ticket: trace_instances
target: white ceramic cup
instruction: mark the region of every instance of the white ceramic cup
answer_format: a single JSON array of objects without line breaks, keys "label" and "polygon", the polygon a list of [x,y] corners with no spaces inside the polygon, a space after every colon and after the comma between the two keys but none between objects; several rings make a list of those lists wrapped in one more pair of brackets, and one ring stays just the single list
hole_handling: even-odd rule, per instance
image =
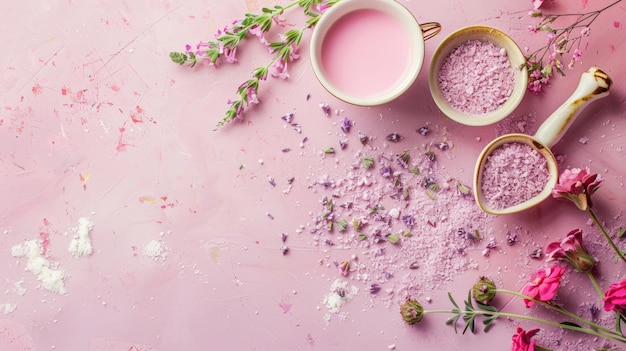
[{"label": "white ceramic cup", "polygon": [[[435,22],[420,24],[408,9],[394,0],[342,0],[324,13],[313,31],[310,48],[310,57],[313,70],[318,80],[326,90],[336,97],[348,103],[363,106],[376,106],[392,101],[411,87],[421,70],[424,59],[424,41],[440,33],[441,25]],[[374,55],[368,54],[368,50],[363,50],[355,55],[347,55],[337,59],[329,60],[326,44],[346,28],[366,25],[362,23],[338,24],[343,21],[352,20],[358,11],[367,11],[371,14],[373,10],[390,21],[393,26],[403,35],[388,39],[396,40],[395,45],[403,50],[396,52],[389,49],[389,42],[371,39],[371,48],[377,50]],[[342,70],[332,66],[337,64],[359,67],[367,66],[362,75],[352,74],[341,79],[350,80],[351,84],[360,85],[368,90],[367,94],[343,87],[337,83],[336,73]],[[386,55],[399,55],[398,57],[388,56],[391,62],[377,62],[373,57],[382,53]],[[403,67],[393,66],[393,59],[400,59],[408,63]],[[371,21],[366,23],[369,30],[379,22]],[[391,26],[384,26],[372,30],[381,31],[388,29]],[[377,80],[376,76],[385,78]],[[402,37],[402,42],[396,39]],[[384,75],[389,72],[389,77]]]}]

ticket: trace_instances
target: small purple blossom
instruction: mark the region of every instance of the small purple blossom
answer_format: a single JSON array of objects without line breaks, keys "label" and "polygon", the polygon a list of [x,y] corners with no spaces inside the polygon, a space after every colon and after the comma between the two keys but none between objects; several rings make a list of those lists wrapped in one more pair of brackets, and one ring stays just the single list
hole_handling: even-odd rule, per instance
[{"label": "small purple blossom", "polygon": [[380,175],[384,177],[384,178],[388,178],[392,176],[392,171],[391,167],[387,166],[382,166],[380,170]]},{"label": "small purple blossom", "polygon": [[341,122],[341,129],[344,133],[348,133],[353,125],[353,121],[352,121],[346,117]]},{"label": "small purple blossom", "polygon": [[413,215],[407,214],[405,215],[403,215],[401,219],[402,219],[403,223],[408,226],[411,227],[415,226],[416,222],[416,221]]},{"label": "small purple blossom", "polygon": [[281,120],[282,119],[288,123],[291,123],[294,117],[294,113],[288,113],[282,116],[281,115]]},{"label": "small purple blossom", "polygon": [[319,105],[323,112],[326,117],[330,117],[331,113],[331,109],[329,105],[327,103],[323,102],[319,104]]}]

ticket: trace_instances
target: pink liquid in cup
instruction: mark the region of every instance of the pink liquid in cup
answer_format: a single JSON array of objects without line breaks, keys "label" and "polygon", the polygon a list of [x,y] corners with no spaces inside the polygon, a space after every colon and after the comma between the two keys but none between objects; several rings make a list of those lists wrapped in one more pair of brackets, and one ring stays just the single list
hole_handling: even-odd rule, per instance
[{"label": "pink liquid in cup", "polygon": [[381,11],[370,9],[362,9],[347,14],[334,23],[326,35],[322,45],[321,56],[323,69],[330,83],[345,94],[362,98],[374,97],[388,92],[394,89],[407,73],[412,59],[410,49],[408,33],[402,23],[391,15]]}]

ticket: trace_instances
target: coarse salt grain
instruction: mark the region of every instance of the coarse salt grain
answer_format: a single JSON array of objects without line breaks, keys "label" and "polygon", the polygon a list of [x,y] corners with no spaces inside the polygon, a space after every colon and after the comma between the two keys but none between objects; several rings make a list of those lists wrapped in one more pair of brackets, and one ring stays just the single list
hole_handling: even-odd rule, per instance
[{"label": "coarse salt grain", "polygon": [[152,240],[145,246],[143,252],[146,257],[152,258],[155,262],[159,263],[163,263],[166,259],[168,254],[169,249],[162,241]]},{"label": "coarse salt grain", "polygon": [[496,110],[507,101],[513,91],[514,81],[514,72],[509,60],[505,49],[501,48],[490,42],[478,40],[470,40],[457,46],[445,59],[441,67],[438,79],[443,98],[455,109],[466,113],[479,115],[489,113]]},{"label": "coarse salt grain", "polygon": [[93,222],[86,218],[80,218],[78,227],[71,230],[75,233],[70,243],[68,250],[75,256],[88,256],[92,254],[93,248],[91,242],[90,235],[91,231],[94,227]]},{"label": "coarse salt grain", "polygon": [[544,188],[550,176],[547,166],[547,160],[537,151],[527,144],[513,142],[504,144],[496,149],[488,156],[484,166],[481,182],[482,192],[489,208],[500,210],[522,203],[539,194]]},{"label": "coarse salt grain", "polygon": [[0,310],[2,310],[3,314],[6,315],[11,313],[15,311],[17,307],[17,305],[16,304],[6,303],[4,304],[0,304]]},{"label": "coarse salt grain", "polygon": [[65,295],[67,292],[64,281],[66,277],[64,271],[56,268],[46,257],[42,256],[44,251],[40,240],[34,239],[25,242],[21,245],[14,245],[11,249],[12,255],[17,258],[26,257],[27,259],[27,270],[32,272],[40,282],[43,289],[61,295]]},{"label": "coarse salt grain", "polygon": [[326,320],[330,320],[333,314],[335,314],[339,312],[342,306],[356,296],[359,290],[356,286],[348,286],[348,282],[340,279],[336,279],[330,286],[330,293],[324,296],[323,303],[327,309]]},{"label": "coarse salt grain", "polygon": [[[441,168],[435,158],[424,154],[428,147],[409,150],[410,160],[399,165],[397,153],[385,151],[371,142],[361,150],[357,150],[353,156],[352,165],[360,165],[364,157],[372,157],[381,163],[377,166],[391,168],[392,177],[386,177],[380,172],[373,172],[362,167],[346,167],[346,174],[328,174],[328,169],[320,169],[323,174],[315,176],[311,188],[322,196],[320,213],[311,213],[313,223],[307,225],[312,235],[313,245],[360,250],[358,261],[352,264],[355,270],[351,278],[370,286],[384,286],[389,297],[378,296],[378,301],[390,304],[394,296],[400,298],[410,296],[414,298],[441,288],[452,281],[459,274],[469,269],[474,269],[475,265],[465,253],[476,245],[475,240],[457,235],[460,229],[469,232],[477,231],[482,235],[489,235],[492,230],[487,224],[492,217],[473,206],[473,198],[460,191],[454,179]],[[329,217],[334,221],[345,220],[349,223],[359,222],[357,231],[351,226],[344,232],[339,233],[328,230]],[[414,275],[415,270],[407,269],[415,261],[423,267],[436,267],[436,269],[425,269]],[[453,157],[449,149],[443,150],[435,149],[437,154],[448,158]],[[366,185],[361,181],[366,174],[371,181]],[[330,198],[333,204],[329,207]]]}]

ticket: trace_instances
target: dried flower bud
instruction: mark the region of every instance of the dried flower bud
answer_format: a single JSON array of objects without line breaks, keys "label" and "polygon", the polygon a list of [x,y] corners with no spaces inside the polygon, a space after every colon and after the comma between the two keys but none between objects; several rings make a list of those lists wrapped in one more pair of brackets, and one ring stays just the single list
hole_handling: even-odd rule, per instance
[{"label": "dried flower bud", "polygon": [[477,301],[482,303],[487,304],[495,297],[497,288],[494,282],[488,278],[484,277],[480,277],[479,281],[473,286],[472,291],[473,298]]},{"label": "dried flower bud", "polygon": [[424,310],[421,304],[415,300],[407,299],[401,306],[401,314],[403,319],[407,324],[412,325],[417,323],[421,321],[424,314]]},{"label": "dried flower bud", "polygon": [[348,276],[350,272],[351,266],[351,265],[349,261],[342,261],[338,266],[338,268],[342,276]]}]

